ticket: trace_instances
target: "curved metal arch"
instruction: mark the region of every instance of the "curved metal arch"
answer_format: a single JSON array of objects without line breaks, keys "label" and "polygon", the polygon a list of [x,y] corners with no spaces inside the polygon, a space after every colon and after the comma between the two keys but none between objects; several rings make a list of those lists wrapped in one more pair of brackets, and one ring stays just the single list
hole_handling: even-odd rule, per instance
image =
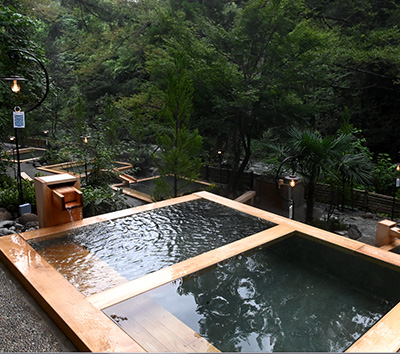
[{"label": "curved metal arch", "polygon": [[49,86],[50,86],[48,73],[43,63],[33,54],[25,50],[19,49],[11,49],[8,53],[10,59],[15,59],[14,54],[19,52],[27,55],[34,59],[39,65],[42,69],[44,71],[46,80],[46,90],[44,95],[38,103],[37,103],[32,107],[24,111],[27,113],[35,109],[41,105],[46,98],[48,94],[49,90]]},{"label": "curved metal arch", "polygon": [[[290,202],[290,200],[283,197],[280,192],[279,189],[279,185],[278,180],[279,182],[279,176],[282,166],[288,161],[297,157],[295,156],[291,156],[287,157],[281,162],[279,166],[276,174],[275,181],[276,190],[280,198],[287,202]],[[294,174],[294,169],[293,171],[293,176]]]}]

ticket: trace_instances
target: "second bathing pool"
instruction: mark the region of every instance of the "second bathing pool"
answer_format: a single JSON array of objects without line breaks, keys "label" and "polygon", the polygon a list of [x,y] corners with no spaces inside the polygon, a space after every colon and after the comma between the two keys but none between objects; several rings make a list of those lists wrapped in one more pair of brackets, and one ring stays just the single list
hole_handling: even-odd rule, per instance
[{"label": "second bathing pool", "polygon": [[[218,349],[225,352],[343,352],[359,338],[400,301],[400,274],[398,270],[312,240],[298,234],[230,259],[214,266],[106,308],[104,312],[129,334],[134,336],[148,319],[153,317],[153,323],[163,322],[172,315],[196,332]],[[152,331],[152,325],[145,330]]]}]

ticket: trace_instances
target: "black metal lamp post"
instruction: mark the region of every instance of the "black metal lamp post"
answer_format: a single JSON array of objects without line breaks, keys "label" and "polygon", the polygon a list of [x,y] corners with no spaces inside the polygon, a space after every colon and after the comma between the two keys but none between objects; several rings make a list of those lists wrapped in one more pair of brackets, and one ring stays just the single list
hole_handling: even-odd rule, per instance
[{"label": "black metal lamp post", "polygon": [[297,185],[296,184],[300,179],[299,177],[293,174],[287,176],[285,176],[285,180],[288,182],[289,186],[289,198],[288,202],[289,204],[289,212],[288,214],[290,219],[294,219],[294,201],[292,193],[293,188]]},{"label": "black metal lamp post", "polygon": [[220,177],[219,175],[220,184],[222,184],[222,151],[220,150],[218,150],[217,155],[218,153],[219,165],[219,173]]},{"label": "black metal lamp post", "polygon": [[48,145],[48,136],[49,132],[48,130],[44,130],[43,133],[45,137],[45,146],[47,149]]},{"label": "black metal lamp post", "polygon": [[[392,211],[391,220],[395,219],[394,218],[395,205],[396,199],[397,188],[399,188],[400,186],[400,179],[399,177],[395,177],[395,181],[394,186],[393,196]],[[400,170],[400,164],[397,164],[396,167],[396,172],[398,173]]]},{"label": "black metal lamp post", "polygon": [[85,180],[87,186],[88,184],[88,178],[87,161],[87,156],[88,142],[88,138],[91,136],[83,136],[83,141],[85,145],[84,161],[85,169]]},{"label": "black metal lamp post", "polygon": [[295,156],[289,156],[283,160],[278,168],[275,180],[276,184],[276,189],[279,196],[279,197],[288,202],[288,216],[290,219],[294,219],[294,204],[293,193],[292,189],[296,186],[296,184],[300,179],[295,173],[295,169],[292,165],[292,173],[289,175],[284,177],[284,181],[289,185],[289,192],[288,199],[284,198],[281,194],[280,192],[280,188],[281,184],[280,185],[279,175],[283,165],[287,162],[291,160],[295,160]]},{"label": "black metal lamp post", "polygon": [[[32,107],[22,112],[20,107],[14,107],[14,123],[15,137],[17,157],[17,162],[18,170],[17,177],[19,197],[21,206],[23,203],[23,199],[22,184],[20,162],[19,146],[18,137],[18,129],[25,128],[25,114],[35,109],[40,106],[45,99],[49,91],[49,79],[48,74],[43,64],[36,56],[29,52],[24,50],[18,49],[13,49],[8,52],[8,54],[11,60],[18,61],[17,53],[22,53],[34,59],[36,63],[38,63],[44,72],[46,80],[46,88],[45,93],[39,102],[38,102]],[[11,90],[16,94],[20,93],[21,87],[20,82],[27,81],[27,80],[18,76],[14,75],[3,79],[11,82]]]},{"label": "black metal lamp post", "polygon": [[[14,178],[16,178],[15,161],[14,147],[13,145],[11,146],[12,152],[13,166],[14,174]],[[13,144],[15,139],[15,136],[11,136],[9,139],[11,144]]]}]

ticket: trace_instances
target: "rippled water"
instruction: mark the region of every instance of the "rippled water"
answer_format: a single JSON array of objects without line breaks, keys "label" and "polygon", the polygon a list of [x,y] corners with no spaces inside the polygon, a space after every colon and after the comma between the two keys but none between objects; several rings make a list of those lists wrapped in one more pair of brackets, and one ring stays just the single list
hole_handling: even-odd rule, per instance
[{"label": "rippled water", "polygon": [[400,272],[383,266],[296,236],[261,249],[232,259],[209,269],[164,286],[106,309],[105,313],[112,317],[121,316],[127,320],[119,325],[128,326],[135,313],[126,315],[131,304],[147,297],[161,305],[223,352],[243,351],[248,352],[295,352],[300,351],[343,352],[400,300]]},{"label": "rippled water", "polygon": [[[117,284],[125,280],[112,276],[116,280],[104,282],[103,278],[107,276],[103,262],[118,272],[121,277],[131,280],[202,253],[269,228],[274,224],[221,205],[203,200],[197,200],[150,211],[111,221],[104,222],[80,229],[64,238],[32,244],[46,259],[86,295],[99,291]],[[69,244],[79,245],[79,247],[72,247],[70,253],[65,247]],[[91,251],[86,255],[85,250]]]}]

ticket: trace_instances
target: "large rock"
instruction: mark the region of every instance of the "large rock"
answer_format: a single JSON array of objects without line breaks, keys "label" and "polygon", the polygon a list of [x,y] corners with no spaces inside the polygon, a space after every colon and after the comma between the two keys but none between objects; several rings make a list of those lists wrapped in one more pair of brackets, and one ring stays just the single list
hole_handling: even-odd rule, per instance
[{"label": "large rock", "polygon": [[361,231],[360,231],[356,225],[350,225],[350,226],[347,232],[348,237],[355,240],[359,239],[362,235]]},{"label": "large rock", "polygon": [[4,208],[0,208],[0,221],[11,220],[12,220],[12,214]]},{"label": "large rock", "polygon": [[17,221],[18,223],[24,225],[28,223],[29,222],[38,222],[38,216],[35,214],[30,213],[26,213],[22,215],[17,219]]}]

